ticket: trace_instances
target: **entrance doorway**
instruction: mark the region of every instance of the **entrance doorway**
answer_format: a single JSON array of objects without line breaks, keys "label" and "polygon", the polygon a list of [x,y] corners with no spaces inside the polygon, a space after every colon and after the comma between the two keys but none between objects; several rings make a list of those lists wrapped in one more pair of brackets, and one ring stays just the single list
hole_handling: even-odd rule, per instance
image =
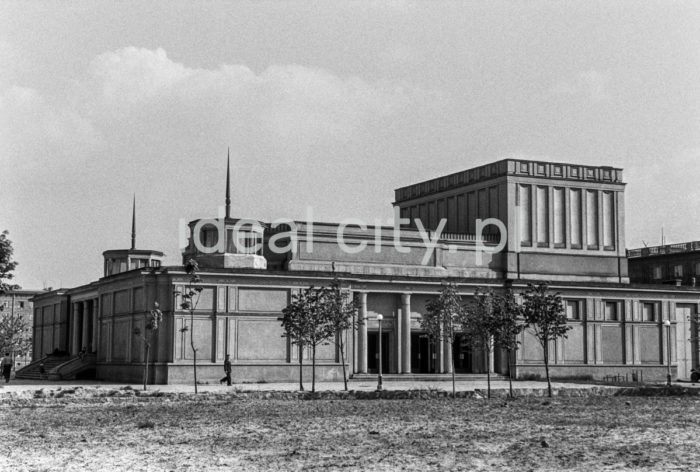
[{"label": "entrance doorway", "polygon": [[[368,332],[368,354],[367,365],[369,373],[377,373],[378,371],[379,358],[378,354],[379,334],[378,332]],[[382,369],[383,373],[389,373],[389,355],[390,351],[389,340],[389,333],[383,331],[382,336]]]},{"label": "entrance doorway", "polygon": [[483,349],[473,349],[464,335],[457,335],[453,347],[453,356],[455,373],[486,373],[486,357]]},{"label": "entrance doorway", "polygon": [[431,342],[428,336],[424,334],[413,333],[411,336],[411,373],[436,373],[436,355],[435,344]]}]

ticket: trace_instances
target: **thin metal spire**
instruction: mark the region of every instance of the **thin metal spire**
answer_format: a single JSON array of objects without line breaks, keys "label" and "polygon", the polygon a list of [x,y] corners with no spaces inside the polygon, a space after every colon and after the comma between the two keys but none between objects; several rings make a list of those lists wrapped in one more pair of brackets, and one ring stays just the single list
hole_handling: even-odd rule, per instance
[{"label": "thin metal spire", "polygon": [[131,240],[131,250],[135,250],[135,235],[136,237],[135,228],[135,220],[136,222],[135,215],[135,193],[133,197],[132,217],[132,221]]},{"label": "thin metal spire", "polygon": [[229,146],[227,157],[227,168],[226,187],[226,191],[225,206],[226,204],[225,216],[227,219],[230,218],[230,206],[231,202],[230,193],[230,148]]}]

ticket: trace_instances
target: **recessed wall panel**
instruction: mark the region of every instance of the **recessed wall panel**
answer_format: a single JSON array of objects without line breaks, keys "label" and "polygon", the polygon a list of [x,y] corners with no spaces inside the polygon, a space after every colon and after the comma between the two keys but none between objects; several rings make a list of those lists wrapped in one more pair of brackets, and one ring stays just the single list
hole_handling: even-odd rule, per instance
[{"label": "recessed wall panel", "polygon": [[598,246],[599,242],[598,233],[598,195],[597,191],[586,191],[586,201],[587,237],[587,243],[589,247],[594,246]]},{"label": "recessed wall panel", "polygon": [[545,244],[549,242],[549,212],[548,189],[547,187],[542,187],[538,186],[536,189],[537,221],[537,243]]},{"label": "recessed wall panel", "polygon": [[554,243],[561,245],[565,244],[566,236],[566,232],[565,223],[566,219],[565,204],[565,194],[563,188],[553,188],[553,231]]},{"label": "recessed wall panel", "polygon": [[532,233],[531,218],[531,187],[528,185],[519,185],[519,215],[520,237],[521,244],[522,243],[530,244],[532,239],[531,237]]},{"label": "recessed wall panel", "polygon": [[602,192],[603,201],[602,203],[603,209],[603,245],[609,248],[615,246],[614,240],[615,226],[614,195],[612,192]]},{"label": "recessed wall panel", "polygon": [[581,189],[570,189],[570,242],[572,246],[576,247],[576,246],[580,247],[582,243],[582,204]]}]

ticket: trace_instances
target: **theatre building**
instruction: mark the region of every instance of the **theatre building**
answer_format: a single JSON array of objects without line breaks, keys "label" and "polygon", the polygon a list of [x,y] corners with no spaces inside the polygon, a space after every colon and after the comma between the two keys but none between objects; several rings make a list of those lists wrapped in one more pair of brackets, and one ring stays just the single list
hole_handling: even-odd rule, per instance
[{"label": "theatre building", "polygon": [[[180,309],[179,294],[191,279],[181,266],[161,266],[162,252],[135,249],[106,251],[103,277],[85,286],[42,293],[34,298],[34,359],[53,353],[50,379],[88,374],[104,380],[139,382],[144,360],[144,343],[133,331],[143,332],[146,315],[157,301],[165,316],[151,349],[151,382],[164,383],[191,382],[193,355],[189,335],[194,335],[199,380],[213,382],[221,377],[225,354],[231,354],[234,381],[292,381],[298,377],[298,350],[284,337],[279,317],[295,291],[311,286],[329,285],[335,276],[358,303],[358,329],[344,333],[348,371],[355,376],[376,372],[379,341],[378,315],[382,315],[382,356],[385,373],[403,375],[450,373],[452,358],[458,374],[507,373],[509,365],[498,351],[489,365],[483,352],[458,341],[453,348],[431,342],[420,329],[419,319],[446,280],[456,284],[466,303],[478,288],[525,290],[528,282],[546,281],[563,297],[571,329],[567,337],[552,344],[552,376],[594,376],[641,373],[645,380],[665,379],[669,356],[673,377],[687,378],[699,359],[693,317],[699,310],[700,291],[694,287],[630,283],[625,247],[624,192],[622,169],[509,159],[396,189],[394,207],[400,222],[395,226],[376,227],[301,221],[276,224],[231,218],[227,184],[226,217],[190,222],[189,244],[183,252],[183,263],[192,258],[198,260],[201,292],[191,326],[189,312]],[[532,335],[526,331],[513,368],[516,376],[543,374],[542,350]],[[339,380],[343,374],[338,348],[333,344],[321,347],[317,353],[317,379]]]}]

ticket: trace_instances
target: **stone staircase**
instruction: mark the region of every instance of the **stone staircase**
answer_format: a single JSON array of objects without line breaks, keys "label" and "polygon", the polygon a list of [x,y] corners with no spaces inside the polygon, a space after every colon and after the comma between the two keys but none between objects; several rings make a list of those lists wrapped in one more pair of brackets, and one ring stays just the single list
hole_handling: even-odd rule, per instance
[{"label": "stone staircase", "polygon": [[[383,382],[401,381],[408,382],[414,381],[419,382],[439,381],[452,382],[452,374],[430,374],[412,373],[410,374],[383,374],[382,377]],[[487,381],[487,373],[479,373],[477,374],[455,374],[455,381]],[[353,374],[349,380],[358,382],[377,381],[377,374],[368,373],[370,374]],[[493,373],[490,375],[491,381],[507,381],[509,376]]]},{"label": "stone staircase", "polygon": [[45,371],[47,374],[58,367],[62,364],[70,360],[71,356],[58,356],[50,355],[40,360],[34,361],[28,365],[17,371],[15,376],[17,379],[36,380],[46,380],[46,376],[42,379],[39,367],[43,360]]}]

